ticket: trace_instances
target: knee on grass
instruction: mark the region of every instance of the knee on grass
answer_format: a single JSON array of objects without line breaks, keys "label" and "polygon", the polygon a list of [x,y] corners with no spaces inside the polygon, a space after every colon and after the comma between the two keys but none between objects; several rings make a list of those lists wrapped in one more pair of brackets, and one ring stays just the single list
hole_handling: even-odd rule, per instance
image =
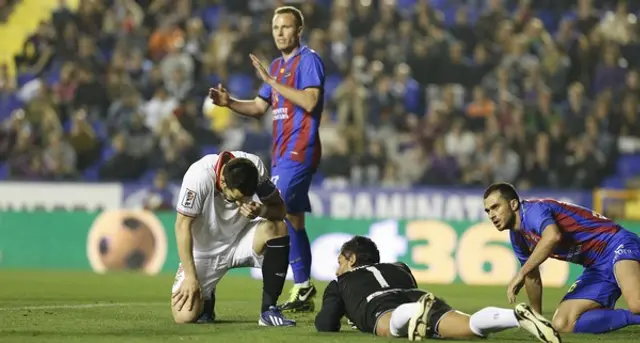
[{"label": "knee on grass", "polygon": [[203,310],[204,302],[201,300],[196,302],[191,310],[185,305],[180,311],[176,307],[172,306],[172,313],[175,323],[180,324],[184,324],[193,323],[197,321],[199,317]]},{"label": "knee on grass", "polygon": [[571,320],[568,316],[556,314],[553,318],[552,321],[552,325],[555,329],[556,330],[561,333],[569,333],[573,332],[574,326],[577,319]]}]

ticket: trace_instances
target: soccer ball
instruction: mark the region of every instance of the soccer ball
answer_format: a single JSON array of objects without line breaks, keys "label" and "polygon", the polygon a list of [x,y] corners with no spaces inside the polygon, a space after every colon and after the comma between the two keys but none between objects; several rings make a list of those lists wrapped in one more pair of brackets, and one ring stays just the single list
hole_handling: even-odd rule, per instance
[{"label": "soccer ball", "polygon": [[167,242],[165,233],[162,224],[152,212],[141,210],[110,210],[102,213],[96,218],[89,232],[87,243],[87,256],[92,267],[96,272],[121,271],[126,270],[144,272],[150,274],[155,274],[161,270],[166,258]]},{"label": "soccer ball", "polygon": [[143,269],[154,252],[156,243],[152,232],[146,224],[137,218],[133,217],[124,217],[118,225],[113,227],[102,235],[98,242],[98,249],[104,266],[109,270],[138,270]]}]

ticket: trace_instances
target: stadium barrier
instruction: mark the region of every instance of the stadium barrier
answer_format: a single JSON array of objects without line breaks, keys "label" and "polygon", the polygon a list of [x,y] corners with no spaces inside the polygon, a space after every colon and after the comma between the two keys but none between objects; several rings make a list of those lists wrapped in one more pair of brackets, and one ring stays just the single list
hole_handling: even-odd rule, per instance
[{"label": "stadium barrier", "polygon": [[[413,220],[418,219],[450,220],[457,221],[461,220],[478,221],[485,219],[482,199],[483,189],[439,188],[435,187],[406,189],[382,188],[364,188],[330,189],[313,187],[309,194],[314,216],[321,218],[346,219],[382,219],[387,218]],[[145,203],[154,192],[150,184],[86,183],[41,183],[1,182],[0,187],[0,211],[17,210],[29,211],[34,210],[56,211],[61,210],[83,210],[92,211],[106,209],[133,208],[143,208]],[[522,192],[523,197],[550,197],[590,207],[593,205],[592,192],[562,192],[546,190]],[[179,185],[171,184],[166,187],[173,205],[179,202]]]},{"label": "stadium barrier", "polygon": [[[155,213],[131,209],[117,209],[102,211],[0,211],[0,268],[25,269],[64,269],[93,270],[100,273],[121,270],[135,270],[152,275],[161,272],[172,272],[177,268],[178,260],[173,229],[175,212]],[[517,270],[518,263],[508,244],[508,234],[498,232],[485,220],[399,219],[341,219],[314,216],[308,219],[308,231],[312,244],[313,259],[312,276],[318,280],[331,280],[334,276],[339,248],[344,241],[357,234],[370,236],[380,246],[382,261],[403,261],[412,268],[419,282],[438,284],[462,283],[472,285],[506,285]],[[581,272],[581,267],[551,260],[542,265],[543,278],[546,286],[565,287]],[[623,226],[640,234],[640,221],[624,221]],[[260,276],[259,270],[238,269],[233,274]]]}]

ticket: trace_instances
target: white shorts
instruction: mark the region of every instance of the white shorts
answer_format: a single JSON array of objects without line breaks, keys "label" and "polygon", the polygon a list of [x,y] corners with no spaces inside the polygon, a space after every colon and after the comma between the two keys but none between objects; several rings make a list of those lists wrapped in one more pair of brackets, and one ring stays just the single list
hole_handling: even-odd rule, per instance
[{"label": "white shorts", "polygon": [[[212,294],[215,289],[217,284],[229,269],[244,267],[249,267],[258,268],[262,267],[263,256],[256,254],[253,249],[254,236],[258,226],[263,220],[251,221],[247,226],[225,253],[217,256],[202,258],[194,258],[195,267],[202,293],[204,299],[210,299]],[[182,265],[180,263],[171,292],[175,293],[179,288],[184,278],[184,273]]]}]

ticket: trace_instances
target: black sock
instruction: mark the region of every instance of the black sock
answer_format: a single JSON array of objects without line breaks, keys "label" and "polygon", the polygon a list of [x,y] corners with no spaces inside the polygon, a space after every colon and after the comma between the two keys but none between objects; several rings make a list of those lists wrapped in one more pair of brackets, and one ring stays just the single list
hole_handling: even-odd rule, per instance
[{"label": "black sock", "polygon": [[290,240],[288,236],[271,239],[267,243],[262,266],[263,284],[263,289],[262,306],[261,311],[264,312],[268,310],[270,306],[275,306],[277,301],[283,290],[289,263]]}]

